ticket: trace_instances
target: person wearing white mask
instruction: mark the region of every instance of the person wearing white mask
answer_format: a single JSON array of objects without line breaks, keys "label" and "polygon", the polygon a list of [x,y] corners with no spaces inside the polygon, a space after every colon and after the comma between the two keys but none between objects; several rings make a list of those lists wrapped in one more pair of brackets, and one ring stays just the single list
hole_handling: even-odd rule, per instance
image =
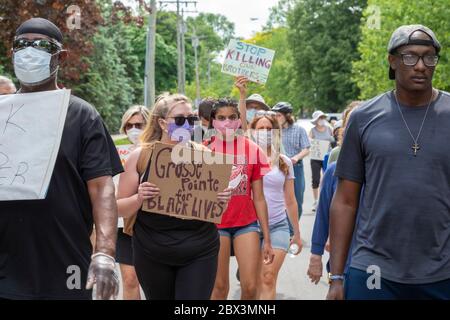
[{"label": "person wearing white mask", "polygon": [[[113,176],[124,171],[111,137],[100,115],[91,104],[71,94],[59,149],[48,189],[44,200],[0,201],[0,261],[0,298],[33,300],[42,299],[91,299],[93,286],[96,293],[95,299],[109,299],[117,296],[119,285],[115,269],[115,249],[118,212],[114,192]],[[20,83],[19,94],[35,94],[36,99],[43,99],[39,92],[59,90],[57,79],[59,65],[67,58],[67,51],[63,49],[63,35],[56,25],[44,18],[32,18],[22,23],[16,31],[12,46],[12,58],[15,73]],[[77,267],[77,287],[72,287],[70,277],[76,275],[67,270]],[[95,224],[96,240],[93,249],[89,238]],[[40,111],[36,109],[37,122]]]},{"label": "person wearing white mask", "polygon": [[[120,265],[123,287],[123,300],[141,300],[139,283],[133,262],[132,237],[123,232],[124,225],[123,218],[119,218],[117,238],[116,255],[116,260]],[[122,117],[122,121],[120,129],[120,133],[127,135],[128,139],[132,144],[130,151],[134,151],[140,144],[140,137],[148,121],[150,113],[148,109],[144,106],[138,105],[134,105],[127,110]]]},{"label": "person wearing white mask", "polygon": [[[277,278],[289,248],[291,244],[295,244],[299,247],[295,255],[300,253],[302,246],[300,234],[297,203],[294,187],[294,181],[295,177],[293,164],[289,157],[280,153],[281,149],[281,128],[275,112],[270,111],[263,115],[258,114],[250,124],[251,134],[256,142],[266,154],[269,159],[270,170],[263,178],[263,189],[268,209],[270,238],[275,256],[272,264],[265,264],[261,263],[260,276],[258,283],[259,300],[274,300],[276,297],[276,290]],[[290,236],[289,220],[293,229],[293,236],[291,240]]]},{"label": "person wearing white mask", "polygon": [[127,110],[122,117],[122,121],[120,129],[120,133],[126,135],[128,139],[133,145],[133,151],[139,144],[139,139],[148,121],[149,115],[149,110],[144,106],[138,105],[134,105]]},{"label": "person wearing white mask", "polygon": [[[315,125],[311,130],[309,135],[310,139],[329,141],[330,143],[334,142],[333,132],[331,127],[327,121],[327,115],[321,111],[319,109],[313,113],[311,123]],[[313,213],[316,210],[319,193],[319,187],[321,178],[321,174],[324,167],[323,164],[323,160],[315,160],[311,159],[312,183],[312,187],[314,199],[314,203],[312,209]]]}]

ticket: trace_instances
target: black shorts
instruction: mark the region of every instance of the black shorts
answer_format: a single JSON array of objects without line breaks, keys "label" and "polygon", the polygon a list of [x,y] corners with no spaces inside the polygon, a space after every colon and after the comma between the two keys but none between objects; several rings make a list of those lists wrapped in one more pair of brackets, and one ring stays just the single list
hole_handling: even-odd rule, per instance
[{"label": "black shorts", "polygon": [[133,266],[133,256],[132,241],[132,237],[124,233],[123,232],[123,228],[118,228],[117,238],[116,257],[116,262],[120,264],[123,264]]}]

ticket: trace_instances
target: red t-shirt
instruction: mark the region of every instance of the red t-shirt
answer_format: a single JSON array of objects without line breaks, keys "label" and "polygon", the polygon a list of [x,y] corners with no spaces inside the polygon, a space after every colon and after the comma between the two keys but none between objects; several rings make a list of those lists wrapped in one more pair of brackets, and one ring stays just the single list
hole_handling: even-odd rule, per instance
[{"label": "red t-shirt", "polygon": [[217,152],[234,155],[234,163],[230,180],[230,186],[234,188],[232,195],[227,208],[223,215],[222,223],[218,225],[218,229],[244,226],[252,223],[257,220],[256,212],[252,198],[252,190],[251,186],[252,182],[261,179],[265,174],[271,170],[266,156],[260,147],[250,140],[242,136],[238,136],[232,141],[226,142],[222,140],[213,138],[209,145],[210,150]]}]

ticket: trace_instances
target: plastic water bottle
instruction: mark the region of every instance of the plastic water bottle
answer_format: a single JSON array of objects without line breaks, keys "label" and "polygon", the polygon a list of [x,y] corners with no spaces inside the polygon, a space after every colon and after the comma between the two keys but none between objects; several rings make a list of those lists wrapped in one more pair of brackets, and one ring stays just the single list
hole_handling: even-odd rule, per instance
[{"label": "plastic water bottle", "polygon": [[97,300],[97,294],[96,296],[97,287],[96,289],[97,285],[95,284],[94,283],[92,290],[92,300]]},{"label": "plastic water bottle", "polygon": [[290,259],[291,258],[295,258],[297,253],[298,253],[299,249],[299,246],[297,244],[293,243],[290,246],[288,251]]}]

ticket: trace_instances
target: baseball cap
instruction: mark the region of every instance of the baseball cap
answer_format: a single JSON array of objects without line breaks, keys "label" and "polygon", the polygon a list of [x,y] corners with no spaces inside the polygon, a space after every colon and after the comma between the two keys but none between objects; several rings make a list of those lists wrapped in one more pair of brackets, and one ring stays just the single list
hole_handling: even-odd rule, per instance
[{"label": "baseball cap", "polygon": [[[393,54],[396,49],[402,46],[407,45],[424,45],[431,46],[435,47],[437,53],[439,53],[441,46],[437,38],[432,30],[425,26],[418,24],[412,25],[405,25],[401,26],[394,31],[391,37],[387,48],[389,53]],[[411,37],[416,31],[420,31],[428,35],[432,40],[416,39],[411,39]],[[395,79],[395,72],[389,65],[389,79]]]},{"label": "baseball cap", "polygon": [[17,29],[15,36],[18,36],[27,33],[33,33],[42,34],[56,40],[61,44],[63,40],[63,36],[59,28],[54,24],[48,20],[43,18],[32,18],[22,23]]}]

